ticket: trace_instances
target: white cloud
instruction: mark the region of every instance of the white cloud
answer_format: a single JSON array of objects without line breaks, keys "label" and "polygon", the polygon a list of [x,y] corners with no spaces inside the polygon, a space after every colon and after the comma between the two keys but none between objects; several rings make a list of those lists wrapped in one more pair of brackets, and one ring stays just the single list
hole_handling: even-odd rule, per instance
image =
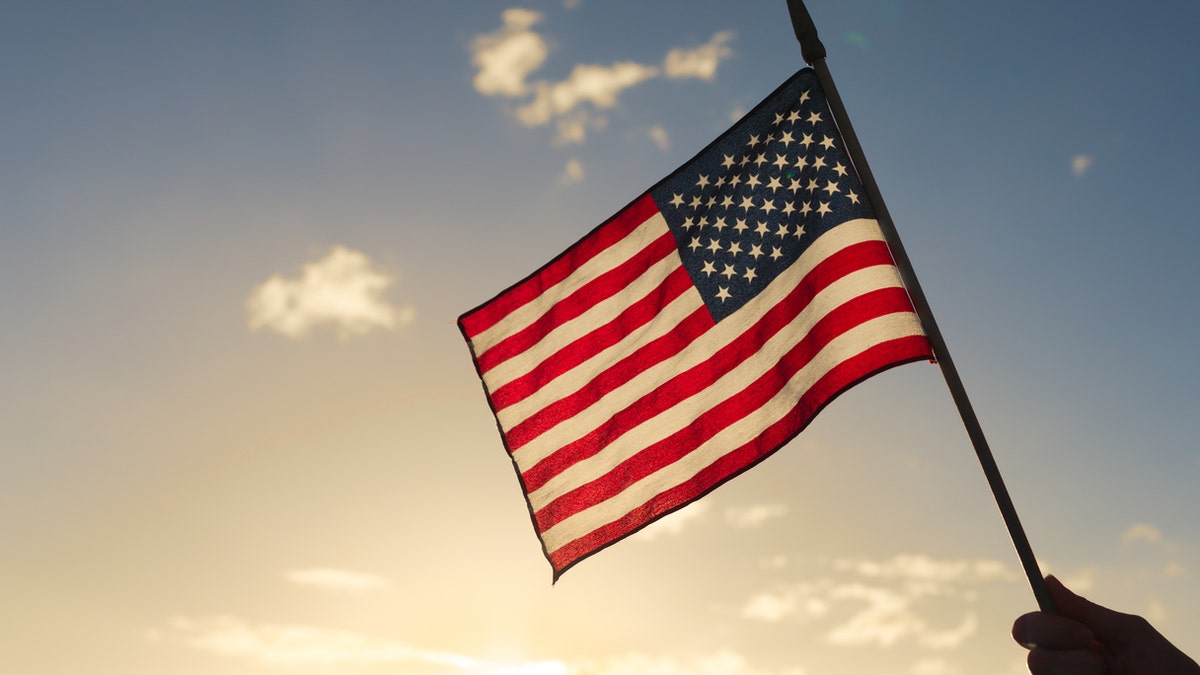
[{"label": "white cloud", "polygon": [[940,560],[921,555],[897,555],[891,559],[881,562],[865,560],[840,560],[834,565],[839,569],[853,571],[863,576],[940,583],[973,582],[980,581],[1009,581],[1017,578],[1005,563],[997,560],[980,559],[974,560]]},{"label": "white cloud", "polygon": [[651,524],[632,536],[634,540],[651,541],[662,536],[677,536],[690,526],[705,519],[711,507],[708,502],[700,501],[692,503],[680,510],[674,512]]},{"label": "white cloud", "polygon": [[1072,158],[1071,167],[1073,175],[1077,177],[1082,177],[1090,168],[1093,163],[1093,158],[1091,155],[1083,154],[1078,154]]},{"label": "white cloud", "polygon": [[725,520],[737,529],[746,529],[760,526],[768,520],[786,515],[787,507],[781,504],[755,505],[740,507],[732,507],[725,512]]},{"label": "white cloud", "polygon": [[657,125],[648,130],[648,135],[652,142],[654,142],[656,146],[663,150],[668,149],[670,144],[669,133],[661,126]]},{"label": "white cloud", "polygon": [[563,184],[572,184],[580,182],[585,177],[585,171],[581,162],[577,159],[572,158],[568,160],[560,179]]},{"label": "white cloud", "polygon": [[813,582],[805,582],[771,592],[756,594],[744,605],[740,613],[741,617],[772,623],[777,622],[799,613],[804,617],[810,618],[823,616],[829,612],[831,604],[828,598],[831,583],[827,579]]},{"label": "white cloud", "polygon": [[961,671],[942,659],[922,659],[913,665],[910,671],[912,675],[958,675]]},{"label": "white cloud", "polygon": [[374,590],[381,590],[390,587],[390,582],[384,578],[369,574],[344,570],[325,568],[312,568],[288,571],[284,575],[285,579],[292,583],[303,586],[308,586],[323,590],[347,592],[362,592]]},{"label": "white cloud", "polygon": [[194,649],[222,656],[250,659],[264,664],[290,666],[323,665],[420,664],[451,667],[466,670],[475,668],[481,663],[476,659],[458,654],[416,648],[400,642],[356,632],[293,624],[255,624],[232,615],[198,619],[183,617],[173,618],[166,629],[152,630],[149,636],[153,639],[178,643]]},{"label": "white cloud", "polygon": [[706,45],[693,49],[676,48],[669,51],[664,62],[664,71],[669,78],[698,78],[708,80],[713,79],[721,61],[731,56],[733,52],[727,45],[735,35],[729,31],[715,33]]},{"label": "white cloud", "polygon": [[1177,562],[1171,562],[1166,565],[1163,572],[1165,577],[1170,579],[1183,578],[1188,576],[1188,570],[1181,564]]},{"label": "white cloud", "polygon": [[1143,523],[1134,525],[1129,528],[1123,533],[1121,541],[1123,545],[1128,545],[1140,542],[1151,543],[1159,543],[1162,539],[1162,533],[1156,526]]},{"label": "white cloud", "polygon": [[[751,665],[745,657],[733,651],[723,650],[709,655],[687,658],[633,654],[576,664],[567,672],[571,675],[772,675],[769,671],[759,670]],[[777,675],[803,675],[803,670],[798,667],[780,671]]]},{"label": "white cloud", "polygon": [[607,118],[586,110],[578,110],[570,114],[562,117],[556,121],[557,135],[555,139],[555,145],[579,144],[585,141],[589,132],[604,129],[607,125]]},{"label": "white cloud", "polygon": [[535,99],[517,110],[517,119],[527,126],[534,127],[546,124],[554,118],[570,112],[586,102],[602,109],[614,107],[621,92],[657,75],[657,68],[632,62],[621,62],[608,66],[582,64],[575,66],[568,79],[555,83],[539,82],[534,85]]},{"label": "white cloud", "polygon": [[393,329],[411,322],[414,316],[413,308],[392,306],[384,297],[384,292],[395,283],[392,277],[376,269],[365,254],[336,245],[322,260],[306,264],[298,278],[288,279],[277,274],[253,290],[245,304],[250,330],[268,329],[292,339],[304,338],[313,328],[324,325],[335,327],[342,339],[379,330]]},{"label": "white cloud", "polygon": [[957,647],[978,631],[978,620],[974,614],[967,614],[959,625],[947,630],[934,629],[912,609],[913,597],[907,593],[855,583],[833,588],[830,598],[864,601],[868,605],[852,616],[847,622],[832,629],[827,636],[831,643],[844,646],[876,645],[886,647],[893,645],[903,638],[914,637],[922,646],[933,649],[948,649]]},{"label": "white cloud", "polygon": [[541,66],[547,58],[549,50],[544,39],[530,28],[542,19],[542,15],[535,11],[513,8],[502,12],[503,27],[493,33],[479,36],[471,43],[472,63],[479,69],[474,80],[474,88],[483,95],[516,97],[528,93],[526,77]]}]

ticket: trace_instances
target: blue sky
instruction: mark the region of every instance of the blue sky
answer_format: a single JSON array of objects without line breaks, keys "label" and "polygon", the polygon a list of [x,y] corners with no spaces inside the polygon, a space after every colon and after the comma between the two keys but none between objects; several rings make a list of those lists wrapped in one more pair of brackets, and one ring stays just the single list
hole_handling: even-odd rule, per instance
[{"label": "blue sky", "polygon": [[[485,2],[7,3],[0,18],[0,468],[0,667],[40,674],[377,673],[516,675],[756,674],[1013,675],[1024,668],[1007,626],[1034,603],[937,369],[920,363],[887,372],[846,393],[778,455],[653,529],[579,564],[554,586],[454,319],[547,261],[694,154],[802,65],[783,2]],[[1043,565],[1097,600],[1150,618],[1188,652],[1200,654],[1197,381],[1196,179],[1200,7],[1193,3],[814,1],[810,4],[843,97]]]}]

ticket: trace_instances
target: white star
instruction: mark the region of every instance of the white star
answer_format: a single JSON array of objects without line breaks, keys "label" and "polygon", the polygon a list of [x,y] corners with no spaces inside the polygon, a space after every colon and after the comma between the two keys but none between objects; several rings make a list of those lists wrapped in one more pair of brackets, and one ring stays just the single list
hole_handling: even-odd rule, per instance
[{"label": "white star", "polygon": [[784,118],[783,114],[777,113],[773,122],[773,126],[778,126],[783,122]]},{"label": "white star", "polygon": [[709,261],[705,261],[704,265],[700,273],[704,273],[707,277],[716,272],[713,262]]},{"label": "white star", "polygon": [[787,120],[792,123],[797,122],[800,118],[800,114],[798,110],[793,110],[788,116]]},{"label": "white star", "polygon": [[723,302],[731,297],[731,295],[726,287],[719,287],[718,293],[715,296]]},{"label": "white star", "polygon": [[715,205],[717,200],[715,195],[708,198],[705,202],[706,206],[710,208]]},{"label": "white star", "polygon": [[735,174],[729,181],[730,185],[735,188],[740,184],[742,178],[740,174]]},{"label": "white star", "polygon": [[701,246],[700,242],[699,237],[693,237],[691,241],[688,246],[692,251],[694,253],[696,249]]},{"label": "white star", "polygon": [[804,202],[800,210],[802,216],[807,216],[812,210],[812,206],[811,208],[810,202]]},{"label": "white star", "polygon": [[721,205],[722,207],[727,208],[733,205],[733,197],[729,194],[725,194],[722,200]]},{"label": "white star", "polygon": [[740,236],[748,227],[748,226],[744,218],[736,218],[736,224],[734,228]]},{"label": "white star", "polygon": [[684,202],[681,194],[675,193],[670,203],[672,206],[676,207],[683,206]]},{"label": "white star", "polygon": [[802,238],[805,233],[805,229],[802,225],[798,225],[793,233],[796,237],[798,239]]},{"label": "white star", "polygon": [[759,135],[753,135],[750,139],[749,146],[753,147],[759,145],[762,141]]},{"label": "white star", "polygon": [[825,166],[824,157],[815,157],[813,164],[813,168],[818,170]]},{"label": "white star", "polygon": [[715,187],[719,188],[723,186],[727,180],[726,176],[723,175],[718,177],[718,178],[714,183]]},{"label": "white star", "polygon": [[784,223],[780,223],[775,234],[780,237],[785,237],[788,233],[788,226]]},{"label": "white star", "polygon": [[781,212],[786,216],[790,216],[795,210],[794,205],[790,202],[786,202]]},{"label": "white star", "polygon": [[727,252],[735,256],[742,252],[742,251],[738,242],[734,241],[735,242],[731,242],[727,250]]},{"label": "white star", "polygon": [[690,230],[695,224],[694,219],[689,216],[684,219],[681,226],[686,230]]},{"label": "white star", "polygon": [[801,141],[798,142],[806,148],[810,145],[814,142],[813,138],[811,134],[804,134]]},{"label": "white star", "polygon": [[774,192],[775,189],[782,187],[779,177],[772,177],[768,183],[766,187]]},{"label": "white star", "polygon": [[704,216],[698,220],[697,225],[702,229],[709,224],[708,217]]},{"label": "white star", "polygon": [[763,253],[760,244],[753,244],[750,250],[747,254],[756,259],[760,257]]},{"label": "white star", "polygon": [[727,224],[724,217],[718,217],[714,224],[715,229],[722,232],[724,228],[727,227]]},{"label": "white star", "polygon": [[767,162],[765,153],[760,153],[754,161],[756,166],[762,166],[760,165]]},{"label": "white star", "polygon": [[839,176],[845,176],[847,172],[846,167],[839,162],[833,169]]},{"label": "white star", "polygon": [[782,133],[779,140],[785,145],[785,149],[791,142],[795,142],[792,133],[789,131]]},{"label": "white star", "polygon": [[695,195],[689,205],[693,208],[699,208],[702,204],[702,200],[699,195]]},{"label": "white star", "polygon": [[788,162],[786,155],[777,155],[776,159],[772,163],[780,169],[786,166]]},{"label": "white star", "polygon": [[807,158],[803,155],[799,155],[794,166],[798,170],[803,170],[807,163]]},{"label": "white star", "polygon": [[735,161],[733,157],[728,155],[724,155],[724,160],[721,165],[726,168],[730,168],[734,165]]},{"label": "white star", "polygon": [[706,247],[712,254],[716,254],[721,248],[720,243],[717,239],[710,239],[710,244]]},{"label": "white star", "polygon": [[752,282],[757,276],[755,272],[753,267],[748,267],[743,275],[748,282]]},{"label": "white star", "polygon": [[747,185],[752,188],[757,187],[761,182],[756,174],[751,174],[747,181]]},{"label": "white star", "polygon": [[798,179],[792,178],[788,187],[788,188],[794,194],[803,187]]},{"label": "white star", "polygon": [[802,104],[808,101],[810,92],[806,90],[802,92],[802,93],[798,101],[798,103]]},{"label": "white star", "polygon": [[807,190],[811,193],[818,189],[818,184],[815,178],[811,179],[806,187]]},{"label": "white star", "polygon": [[815,124],[822,121],[821,115],[817,112],[814,111],[808,118],[807,121],[811,124]]},{"label": "white star", "polygon": [[726,264],[723,270],[720,274],[728,279],[735,275],[736,273],[734,265],[730,264]]},{"label": "white star", "polygon": [[827,181],[827,185],[823,188],[830,196],[838,191],[838,183],[831,181]]},{"label": "white star", "polygon": [[761,236],[766,236],[769,232],[768,224],[764,221],[760,221],[756,227],[755,232]]},{"label": "white star", "polygon": [[833,148],[835,144],[833,139],[825,136],[820,144],[827,150],[829,150]]},{"label": "white star", "polygon": [[828,202],[820,202],[820,206],[819,206],[817,211],[819,215],[823,215],[827,214],[831,212]]},{"label": "white star", "polygon": [[708,176],[704,175],[700,175],[696,185],[702,189],[709,184]]},{"label": "white star", "polygon": [[782,257],[782,253],[778,247],[772,247],[772,251],[769,257],[773,260],[777,260]]},{"label": "white star", "polygon": [[853,191],[848,191],[847,196],[851,202],[851,203],[855,204],[859,204],[859,198],[857,194]]},{"label": "white star", "polygon": [[747,211],[754,206],[753,203],[753,199],[751,196],[743,197],[740,207]]},{"label": "white star", "polygon": [[760,208],[769,214],[771,211],[776,209],[773,200],[768,200],[764,198],[764,203]]}]

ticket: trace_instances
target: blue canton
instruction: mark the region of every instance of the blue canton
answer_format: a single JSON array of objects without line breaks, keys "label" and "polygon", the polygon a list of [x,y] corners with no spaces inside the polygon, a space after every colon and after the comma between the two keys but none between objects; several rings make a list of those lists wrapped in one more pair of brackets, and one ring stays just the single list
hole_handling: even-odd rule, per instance
[{"label": "blue canton", "polygon": [[673,234],[684,265],[715,321],[733,314],[799,258],[808,245],[826,231],[847,220],[874,217],[813,72],[807,68],[798,73],[704,151],[649,191]]}]

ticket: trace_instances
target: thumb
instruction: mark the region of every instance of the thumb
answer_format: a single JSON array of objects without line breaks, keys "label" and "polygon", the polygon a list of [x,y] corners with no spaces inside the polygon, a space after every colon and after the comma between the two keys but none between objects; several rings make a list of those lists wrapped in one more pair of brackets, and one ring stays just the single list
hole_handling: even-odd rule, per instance
[{"label": "thumb", "polygon": [[1072,592],[1053,575],[1046,577],[1046,585],[1058,612],[1061,616],[1075,620],[1089,627],[1097,638],[1103,642],[1108,642],[1124,638],[1141,623],[1138,617],[1114,611],[1090,601]]}]

